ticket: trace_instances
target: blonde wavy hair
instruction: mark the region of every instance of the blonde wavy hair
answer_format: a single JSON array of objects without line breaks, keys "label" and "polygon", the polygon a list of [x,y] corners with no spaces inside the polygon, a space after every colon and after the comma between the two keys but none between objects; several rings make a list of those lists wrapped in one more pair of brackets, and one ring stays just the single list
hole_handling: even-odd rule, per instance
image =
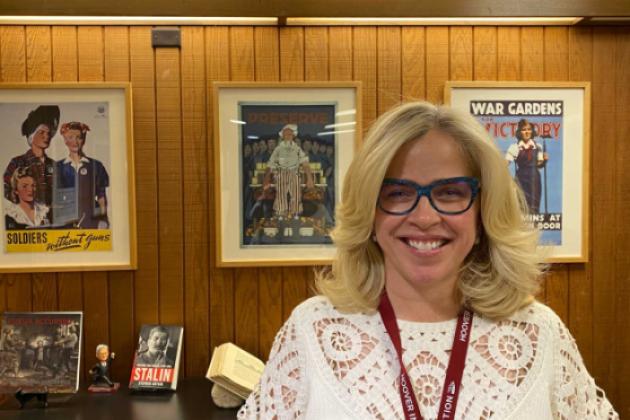
[{"label": "blonde wavy hair", "polygon": [[423,137],[429,130],[438,130],[453,136],[469,164],[473,175],[481,180],[480,205],[481,231],[479,243],[472,248],[460,270],[458,289],[462,302],[479,314],[494,319],[502,319],[531,302],[538,289],[542,270],[541,257],[537,252],[538,232],[524,222],[527,207],[522,193],[509,173],[508,166],[484,128],[470,115],[445,106],[436,106],[426,102],[415,102],[401,105],[380,116],[370,130],[363,145],[354,158],[345,177],[341,202],[336,213],[337,225],[332,234],[337,251],[331,268],[320,270],[316,275],[316,290],[327,297],[339,311],[373,313],[377,308],[385,283],[383,254],[379,246],[371,240],[379,191],[390,162],[404,143]]}]

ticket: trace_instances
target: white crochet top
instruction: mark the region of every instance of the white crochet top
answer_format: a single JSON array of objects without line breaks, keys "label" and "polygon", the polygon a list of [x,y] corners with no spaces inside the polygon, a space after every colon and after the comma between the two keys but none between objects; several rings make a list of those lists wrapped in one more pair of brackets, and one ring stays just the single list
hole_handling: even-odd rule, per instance
[{"label": "white crochet top", "polygon": [[[309,298],[297,307],[277,335],[260,383],[238,413],[238,418],[287,419],[299,418],[318,419],[404,419],[398,387],[399,369],[395,351],[378,312],[372,315],[339,313],[324,296]],[[535,302],[499,323],[475,315],[455,419],[619,419],[614,409],[586,370],[573,338],[560,319],[545,305]],[[398,321],[403,347],[403,359],[412,382],[424,420],[436,419],[456,323],[454,319],[445,322],[425,323]]]}]

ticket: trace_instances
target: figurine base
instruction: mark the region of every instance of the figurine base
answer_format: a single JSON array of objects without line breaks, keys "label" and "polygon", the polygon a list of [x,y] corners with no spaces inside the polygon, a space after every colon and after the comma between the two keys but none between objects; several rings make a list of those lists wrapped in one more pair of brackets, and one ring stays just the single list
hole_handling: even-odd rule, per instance
[{"label": "figurine base", "polygon": [[35,398],[42,403],[43,408],[48,407],[48,403],[47,399],[48,397],[48,393],[26,393],[21,391],[23,390],[19,390],[15,393],[15,397],[18,401],[21,409],[25,406],[28,401]]},{"label": "figurine base", "polygon": [[113,393],[117,392],[120,387],[120,383],[116,382],[115,381],[114,386],[111,387],[107,385],[90,385],[88,388],[88,392],[93,393]]}]

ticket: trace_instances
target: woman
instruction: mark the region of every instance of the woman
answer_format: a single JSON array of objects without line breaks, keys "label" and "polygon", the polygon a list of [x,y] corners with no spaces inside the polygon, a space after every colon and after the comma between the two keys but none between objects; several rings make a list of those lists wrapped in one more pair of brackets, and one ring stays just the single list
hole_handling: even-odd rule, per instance
[{"label": "woman", "polygon": [[46,205],[35,201],[36,189],[36,185],[35,180],[28,167],[18,167],[14,171],[10,181],[11,189],[13,196],[13,201],[4,200],[5,216],[5,230],[14,230],[32,228],[44,228],[49,225],[49,221],[47,217],[49,209]]},{"label": "woman", "polygon": [[87,133],[91,129],[86,124],[79,122],[69,122],[62,125],[60,132],[68,149],[68,157],[60,160],[56,163],[56,189],[65,190],[76,198],[76,202],[70,202],[73,208],[63,209],[64,216],[60,216],[61,211],[55,213],[55,225],[62,225],[69,224],[73,227],[88,229],[105,229],[109,227],[107,215],[107,200],[106,191],[109,186],[109,176],[104,166],[100,161],[86,156],[83,150],[85,144]]},{"label": "woman", "polygon": [[538,135],[535,127],[527,119],[520,119],[517,125],[516,133],[517,143],[510,146],[507,151],[505,157],[510,162],[515,162],[515,176],[518,183],[523,190],[530,214],[540,213],[540,207],[542,186],[539,168],[541,168],[545,165],[548,158],[541,145],[534,140]]},{"label": "woman", "polygon": [[240,418],[267,418],[362,419],[366,418],[483,419],[619,418],[585,369],[574,342],[565,326],[549,308],[533,300],[541,270],[536,250],[537,236],[523,221],[524,204],[501,156],[482,127],[466,114],[425,103],[412,103],[397,108],[378,118],[346,174],[334,238],[338,251],[330,272],[319,275],[318,286],[324,296],[313,297],[297,307],[278,334],[262,379],[239,413]]}]

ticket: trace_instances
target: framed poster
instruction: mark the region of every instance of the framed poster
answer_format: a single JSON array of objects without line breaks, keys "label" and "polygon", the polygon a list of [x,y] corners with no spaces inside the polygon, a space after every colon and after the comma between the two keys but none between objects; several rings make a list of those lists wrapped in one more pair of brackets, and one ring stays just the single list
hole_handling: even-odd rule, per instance
[{"label": "framed poster", "polygon": [[0,272],[27,272],[136,269],[135,187],[133,157],[131,101],[131,86],[125,83],[29,84],[0,84],[0,141],[3,152],[0,158],[0,167],[3,172],[2,204]]},{"label": "framed poster", "polygon": [[247,83],[215,82],[214,87],[214,173],[217,265],[222,266],[235,266],[312,265],[329,263],[334,253],[330,232],[335,224],[335,208],[339,200],[343,178],[351,160],[360,135],[360,92],[358,83]]},{"label": "framed poster", "polygon": [[588,257],[590,115],[590,82],[446,82],[445,99],[451,106],[470,112],[488,131],[503,155],[514,179],[522,189],[529,209],[528,220],[541,231],[540,244],[549,262],[586,262]]}]

